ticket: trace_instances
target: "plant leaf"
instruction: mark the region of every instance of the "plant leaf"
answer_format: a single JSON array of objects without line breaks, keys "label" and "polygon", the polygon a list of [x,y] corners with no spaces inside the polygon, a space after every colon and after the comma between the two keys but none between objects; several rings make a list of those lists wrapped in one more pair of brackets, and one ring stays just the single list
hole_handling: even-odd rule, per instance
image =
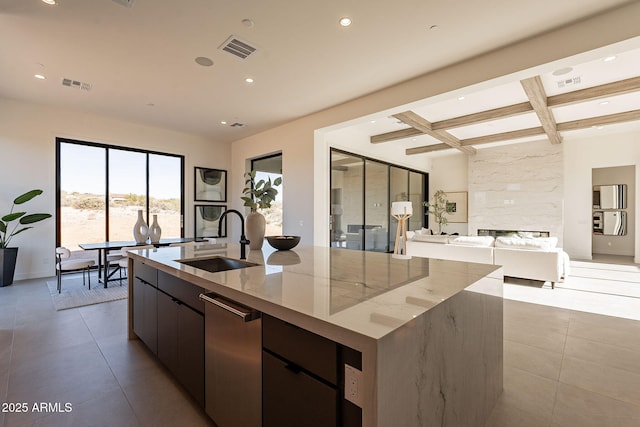
[{"label": "plant leaf", "polygon": [[30,224],[41,221],[47,219],[51,217],[51,214],[39,213],[35,214],[33,214],[27,215],[21,218],[19,222],[24,225],[25,224]]},{"label": "plant leaf", "polygon": [[278,186],[282,183],[282,179],[283,178],[279,177],[275,179],[273,183],[275,187],[276,186]]},{"label": "plant leaf", "polygon": [[0,233],[4,233],[6,232],[7,226],[5,223],[6,222],[0,221]]},{"label": "plant leaf", "polygon": [[32,227],[25,227],[23,228],[18,230],[12,233],[11,236],[14,236],[20,233],[29,229],[34,228]]},{"label": "plant leaf", "polygon": [[2,221],[6,222],[10,222],[15,220],[25,215],[27,213],[25,212],[17,212],[9,214],[8,214],[2,217]]},{"label": "plant leaf", "polygon": [[38,189],[34,189],[23,194],[14,199],[14,204],[22,204],[26,202],[43,193],[43,190]]}]

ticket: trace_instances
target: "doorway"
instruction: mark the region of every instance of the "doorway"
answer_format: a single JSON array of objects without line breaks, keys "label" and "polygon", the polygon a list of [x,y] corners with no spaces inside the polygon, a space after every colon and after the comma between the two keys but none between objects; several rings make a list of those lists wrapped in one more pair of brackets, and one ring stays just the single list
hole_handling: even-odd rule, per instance
[{"label": "doorway", "polygon": [[[265,236],[278,236],[283,234],[283,184],[274,187],[278,192],[275,199],[270,208],[262,209],[257,210],[264,216],[266,221]],[[272,183],[278,178],[282,178],[282,153],[270,155],[251,160],[251,170],[256,172],[255,182],[270,179]]]}]

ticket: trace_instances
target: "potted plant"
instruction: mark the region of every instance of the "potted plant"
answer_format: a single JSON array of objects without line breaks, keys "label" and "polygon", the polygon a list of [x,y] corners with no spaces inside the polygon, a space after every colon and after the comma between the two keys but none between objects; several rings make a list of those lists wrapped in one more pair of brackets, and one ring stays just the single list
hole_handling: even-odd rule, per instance
[{"label": "potted plant", "polygon": [[249,249],[261,249],[264,240],[266,221],[263,215],[257,209],[263,209],[270,208],[272,203],[275,199],[278,192],[274,186],[279,186],[282,182],[282,178],[278,177],[272,183],[271,179],[255,181],[256,170],[245,173],[245,187],[242,192],[246,195],[240,198],[244,201],[244,207],[249,207],[251,211],[246,220],[246,236],[250,240]]},{"label": "potted plant", "polygon": [[442,234],[442,226],[446,225],[448,221],[446,216],[451,213],[450,209],[447,204],[447,197],[446,193],[442,190],[437,190],[432,197],[431,202],[424,202],[423,204],[427,209],[429,214],[433,216],[435,220],[438,225],[438,234]]},{"label": "potted plant", "polygon": [[[11,285],[13,281],[17,257],[18,247],[9,247],[10,242],[14,236],[33,227],[27,225],[38,222],[51,217],[51,215],[44,213],[28,214],[25,212],[14,212],[15,206],[24,204],[42,193],[42,190],[37,189],[26,192],[14,199],[10,212],[0,218],[0,287]],[[13,221],[17,221],[13,227],[10,226]]]}]

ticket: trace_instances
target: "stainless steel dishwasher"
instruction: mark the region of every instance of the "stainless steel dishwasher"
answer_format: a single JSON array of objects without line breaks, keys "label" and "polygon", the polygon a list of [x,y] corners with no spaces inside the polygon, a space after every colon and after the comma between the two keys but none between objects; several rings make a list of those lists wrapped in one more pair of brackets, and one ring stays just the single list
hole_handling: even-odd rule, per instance
[{"label": "stainless steel dishwasher", "polygon": [[262,347],[261,338],[261,313],[212,293],[200,294],[200,299],[206,302],[205,307],[205,408],[207,413],[219,427],[261,427],[262,410],[261,401],[261,377],[262,373],[261,358]]}]

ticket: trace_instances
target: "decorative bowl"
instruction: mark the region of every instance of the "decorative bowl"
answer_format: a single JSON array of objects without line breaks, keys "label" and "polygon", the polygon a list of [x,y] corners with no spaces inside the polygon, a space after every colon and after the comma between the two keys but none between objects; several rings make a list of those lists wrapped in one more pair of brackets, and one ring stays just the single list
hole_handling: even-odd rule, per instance
[{"label": "decorative bowl", "polygon": [[274,248],[278,250],[289,250],[293,248],[298,244],[300,240],[300,236],[266,236],[268,243]]}]

